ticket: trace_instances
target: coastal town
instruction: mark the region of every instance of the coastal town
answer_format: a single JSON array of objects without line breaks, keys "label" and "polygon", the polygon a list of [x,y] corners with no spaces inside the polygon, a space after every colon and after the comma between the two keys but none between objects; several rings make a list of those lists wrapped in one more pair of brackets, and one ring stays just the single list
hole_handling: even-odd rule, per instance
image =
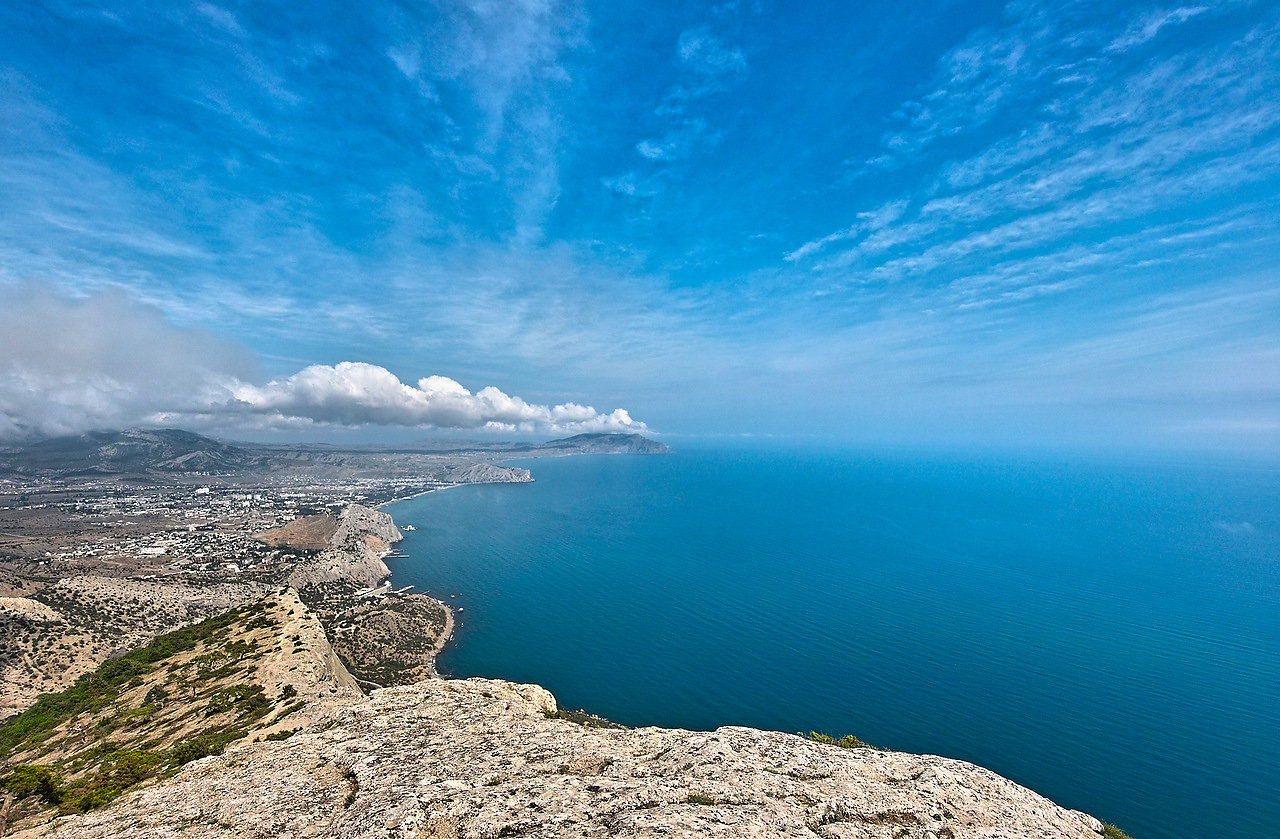
[{"label": "coastal town", "polygon": [[[349,510],[371,511],[383,503],[465,483],[529,481],[528,471],[452,454],[359,452],[343,455],[277,450],[265,455],[181,432],[135,430],[58,443],[66,449],[0,452],[0,685],[0,715],[19,711],[41,694],[64,688],[97,665],[162,633],[217,614],[285,585],[297,589],[331,626],[343,609],[361,600],[361,613],[373,621],[368,601],[404,600],[431,615],[427,623],[444,629],[444,608],[381,585],[390,575],[382,560],[401,535],[387,516],[362,526],[377,532],[376,543],[334,541]],[[343,622],[348,640],[359,635],[350,619]],[[392,669],[385,663],[376,669],[388,678]],[[413,668],[427,664],[414,654]]]},{"label": "coastal town", "polygon": [[[349,503],[372,505],[451,485],[417,481],[361,481],[357,486],[298,482],[297,488],[265,487],[246,488],[204,485],[122,486],[107,479],[70,487],[44,484],[15,486],[0,497],[0,547],[11,561],[17,557],[57,575],[119,564],[152,566],[155,574],[168,573],[197,578],[202,574],[267,579],[277,565],[297,560],[300,556],[290,549],[267,546],[253,535],[305,516],[339,511]],[[50,524],[52,531],[41,539],[41,522]]]}]

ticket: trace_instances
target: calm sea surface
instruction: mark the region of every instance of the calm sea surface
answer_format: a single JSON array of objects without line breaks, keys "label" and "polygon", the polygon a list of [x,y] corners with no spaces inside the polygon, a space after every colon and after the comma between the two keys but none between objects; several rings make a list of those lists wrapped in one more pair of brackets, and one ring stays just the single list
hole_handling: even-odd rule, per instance
[{"label": "calm sea surface", "polygon": [[846,734],[895,749],[952,756],[987,766],[1054,799],[1118,824],[1137,839],[1280,837],[1280,469],[1225,465],[1122,464],[1084,459],[951,459],[806,451],[688,450],[667,457],[601,456],[528,461],[535,484],[458,487],[389,506],[398,523],[415,525],[392,564],[396,585],[412,584],[462,609],[456,640],[439,663],[452,676],[481,675],[543,684],[566,706],[580,707],[622,722],[706,729],[726,724]]}]

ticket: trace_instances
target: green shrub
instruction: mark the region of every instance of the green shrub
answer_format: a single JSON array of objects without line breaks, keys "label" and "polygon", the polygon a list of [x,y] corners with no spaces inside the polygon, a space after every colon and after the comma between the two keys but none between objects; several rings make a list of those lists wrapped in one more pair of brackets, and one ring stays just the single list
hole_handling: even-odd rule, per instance
[{"label": "green shrub", "polygon": [[226,650],[227,654],[233,658],[239,659],[257,650],[258,646],[257,642],[241,640],[237,640],[227,645]]},{"label": "green shrub", "polygon": [[1132,839],[1124,831],[1112,824],[1106,823],[1102,829],[1102,835],[1108,839]]},{"label": "green shrub", "polygon": [[143,702],[144,705],[158,706],[163,704],[169,697],[169,693],[162,686],[154,686],[148,690],[144,697]]},{"label": "green shrub", "polygon": [[543,716],[547,719],[556,719],[571,722],[589,728],[612,729],[627,729],[625,726],[581,709],[576,711],[563,709],[552,710],[548,708],[543,708]]},{"label": "green shrub", "polygon": [[266,696],[263,686],[242,684],[220,689],[213,693],[206,708],[206,715],[233,711],[237,711],[239,716],[260,716],[270,710],[272,703]]},{"label": "green shrub", "polygon": [[153,775],[165,760],[165,756],[157,752],[145,750],[114,751],[107,755],[97,773],[63,789],[62,808],[69,811],[84,811],[104,806],[117,798],[130,787]]},{"label": "green shrub", "polygon": [[221,755],[229,744],[247,735],[247,729],[226,729],[224,730],[212,730],[190,738],[175,745],[169,752],[169,758],[178,766],[211,755]]},{"label": "green shrub", "polygon": [[56,804],[60,802],[62,797],[62,779],[49,766],[37,765],[16,765],[9,774],[0,779],[0,785],[11,792],[17,799],[37,795],[47,803]]},{"label": "green shrub", "polygon": [[717,805],[719,802],[713,797],[700,793],[691,793],[686,798],[684,803],[707,806]]},{"label": "green shrub", "polygon": [[217,669],[223,666],[228,660],[228,656],[224,653],[220,651],[214,650],[196,656],[191,659],[191,663],[199,672],[209,672]]},{"label": "green shrub", "polygon": [[865,748],[876,748],[852,735],[847,735],[840,738],[836,738],[824,733],[814,731],[810,731],[807,736],[807,739],[827,745],[831,745],[846,749]]}]

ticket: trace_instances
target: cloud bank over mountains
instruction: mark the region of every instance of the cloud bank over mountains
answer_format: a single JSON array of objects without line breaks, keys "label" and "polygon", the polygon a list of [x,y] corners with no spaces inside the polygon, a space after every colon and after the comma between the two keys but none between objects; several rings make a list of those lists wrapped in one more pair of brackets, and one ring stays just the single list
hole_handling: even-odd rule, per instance
[{"label": "cloud bank over mountains", "polygon": [[0,311],[0,334],[7,336],[0,354],[0,439],[27,439],[133,425],[178,425],[219,430],[382,427],[453,429],[533,433],[577,433],[591,431],[639,431],[647,428],[622,408],[606,412],[571,402],[552,406],[534,404],[490,386],[473,393],[455,380],[437,375],[421,378],[415,385],[403,383],[388,369],[361,361],[309,366],[294,374],[259,385],[252,383],[256,362],[248,352],[199,330],[182,329],[166,322],[157,310],[137,303],[120,291],[109,291],[75,301],[28,287],[2,296]]}]

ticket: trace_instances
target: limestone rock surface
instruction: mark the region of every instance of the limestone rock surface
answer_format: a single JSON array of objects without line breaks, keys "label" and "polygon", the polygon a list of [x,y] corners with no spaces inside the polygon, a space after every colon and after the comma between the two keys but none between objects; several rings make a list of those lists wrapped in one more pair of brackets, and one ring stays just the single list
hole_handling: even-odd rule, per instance
[{"label": "limestone rock surface", "polygon": [[330,540],[333,546],[340,549],[352,549],[367,537],[371,536],[383,542],[381,550],[385,550],[391,545],[401,540],[402,535],[389,514],[358,504],[349,504],[340,515],[338,525]]},{"label": "limestone rock surface", "polygon": [[362,587],[376,586],[388,577],[391,572],[379,554],[372,551],[363,551],[330,549],[321,553],[313,559],[298,564],[286,579],[286,584],[303,592],[308,592],[319,587],[335,584]]},{"label": "limestone rock surface", "polygon": [[527,483],[533,480],[529,470],[516,467],[510,467],[487,463],[476,463],[459,465],[451,468],[445,472],[447,480],[460,484],[481,483]]},{"label": "limestone rock surface", "polygon": [[329,539],[330,547],[314,558],[297,564],[286,580],[287,585],[303,592],[309,592],[317,588],[336,584],[363,587],[376,586],[390,576],[390,570],[383,561],[392,544],[404,538],[389,514],[358,504],[350,504],[340,514],[337,525]]},{"label": "limestone rock surface", "polygon": [[20,597],[0,597],[0,620],[7,618],[24,620],[36,623],[51,623],[62,622],[63,618],[56,610],[41,602],[33,599]]},{"label": "limestone rock surface", "polygon": [[554,698],[541,687],[488,680],[435,680],[377,691],[368,700],[336,709],[287,741],[248,743],[191,764],[177,776],[125,796],[106,810],[65,818],[15,835],[106,839],[110,837],[333,837],[337,839],[658,836],[777,837],[865,837],[869,839],[1097,839],[1102,825],[1089,815],[1067,810],[987,770],[957,760],[864,749],[844,749],[791,735],[732,727],[705,732],[659,729],[616,730],[589,728],[547,715],[556,708]]}]

